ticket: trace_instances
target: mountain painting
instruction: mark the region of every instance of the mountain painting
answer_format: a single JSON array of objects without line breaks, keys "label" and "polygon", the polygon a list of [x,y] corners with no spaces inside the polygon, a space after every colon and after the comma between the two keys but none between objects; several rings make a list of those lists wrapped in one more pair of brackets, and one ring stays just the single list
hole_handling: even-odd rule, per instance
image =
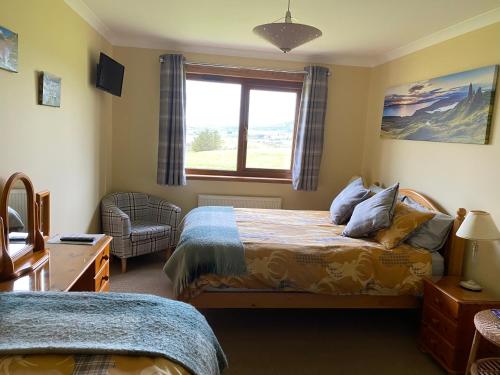
[{"label": "mountain painting", "polygon": [[15,33],[5,28],[0,26],[0,68],[3,69],[14,72],[17,72],[18,58],[18,35]]},{"label": "mountain painting", "polygon": [[409,84],[399,86],[388,89],[385,96],[384,107],[381,129],[381,136],[385,138],[440,142],[482,144],[488,143],[489,134],[494,100],[498,65],[493,65]]}]

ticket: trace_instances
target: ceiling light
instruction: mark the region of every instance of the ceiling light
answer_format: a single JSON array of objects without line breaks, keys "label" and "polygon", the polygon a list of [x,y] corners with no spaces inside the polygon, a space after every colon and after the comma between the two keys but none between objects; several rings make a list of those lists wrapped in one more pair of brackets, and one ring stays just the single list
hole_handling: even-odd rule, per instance
[{"label": "ceiling light", "polygon": [[257,34],[286,53],[299,46],[322,36],[322,32],[318,29],[312,26],[298,23],[293,23],[290,8],[290,0],[288,0],[288,8],[284,18],[284,22],[277,22],[283,20],[282,18],[272,23],[257,26],[252,30]]}]

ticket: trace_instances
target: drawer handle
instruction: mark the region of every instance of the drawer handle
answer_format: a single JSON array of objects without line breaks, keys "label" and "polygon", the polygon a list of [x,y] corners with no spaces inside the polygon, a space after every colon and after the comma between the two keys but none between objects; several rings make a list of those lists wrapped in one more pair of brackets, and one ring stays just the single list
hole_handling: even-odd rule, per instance
[{"label": "drawer handle", "polygon": [[102,277],[100,281],[100,285],[104,284],[103,283],[108,281],[109,280],[109,276],[107,275],[106,275]]},{"label": "drawer handle", "polygon": [[110,258],[109,257],[108,255],[104,255],[102,258],[102,260],[106,261]]}]

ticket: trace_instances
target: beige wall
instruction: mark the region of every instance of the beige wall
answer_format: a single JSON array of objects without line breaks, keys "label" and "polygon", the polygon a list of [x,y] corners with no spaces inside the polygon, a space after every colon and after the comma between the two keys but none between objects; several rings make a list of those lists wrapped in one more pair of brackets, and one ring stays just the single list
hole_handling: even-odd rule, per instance
[{"label": "beige wall", "polygon": [[[330,86],[326,124],[325,141],[319,188],[317,192],[294,192],[289,184],[252,183],[188,180],[188,185],[184,187],[163,187],[156,184],[159,102],[159,57],[164,51],[145,49],[114,47],[114,56],[118,61],[126,66],[123,94],[122,98],[113,98],[113,165],[112,190],[141,191],[152,193],[165,198],[180,206],[185,213],[196,205],[197,193],[218,194],[231,194],[259,196],[278,196],[283,198],[284,207],[292,209],[328,209],[333,197],[353,174],[359,174],[361,167],[361,153],[365,120],[366,97],[369,69],[339,66],[330,66],[331,71]],[[249,66],[259,66],[292,69],[302,69],[304,64],[203,55],[185,54],[188,60]]]},{"label": "beige wall", "polygon": [[[377,67],[372,70],[367,109],[367,119],[365,139],[365,151],[363,159],[363,174],[373,180],[379,180],[387,185],[400,180],[401,186],[410,187],[427,194],[451,213],[455,213],[458,207],[464,207],[468,209],[483,209],[491,212],[496,222],[500,227],[500,142],[498,96],[495,105],[489,145],[475,145],[427,142],[381,139],[379,135],[385,88],[392,86],[492,64],[500,64],[500,22],[491,26],[469,33]],[[481,244],[480,252],[475,262],[471,262],[469,251],[464,273],[500,293],[500,242]]]},{"label": "beige wall", "polygon": [[[111,164],[111,98],[106,94],[95,89],[92,80],[99,51],[112,52],[111,46],[61,0],[1,1],[0,25],[19,33],[19,74],[0,70],[0,179],[4,180],[14,171],[23,171],[31,177],[36,190],[51,190],[52,214],[52,227],[54,232],[98,230],[98,206],[101,197],[108,188]],[[47,71],[62,78],[62,90],[61,109],[37,105],[37,71]]]}]

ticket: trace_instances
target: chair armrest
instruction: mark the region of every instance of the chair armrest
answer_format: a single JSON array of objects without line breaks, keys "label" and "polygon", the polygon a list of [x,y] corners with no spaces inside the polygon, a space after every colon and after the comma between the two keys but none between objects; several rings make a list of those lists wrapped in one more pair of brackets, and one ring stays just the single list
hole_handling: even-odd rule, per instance
[{"label": "chair armrest", "polygon": [[117,207],[112,205],[106,205],[101,205],[101,209],[102,225],[104,233],[111,236],[121,238],[126,238],[130,237],[131,231],[131,222],[129,216]]},{"label": "chair armrest", "polygon": [[171,246],[175,246],[177,238],[177,233],[179,225],[181,213],[181,208],[167,201],[153,196],[149,196],[149,202],[151,209],[152,220],[160,224],[165,224],[171,226],[171,238],[170,242]]}]

